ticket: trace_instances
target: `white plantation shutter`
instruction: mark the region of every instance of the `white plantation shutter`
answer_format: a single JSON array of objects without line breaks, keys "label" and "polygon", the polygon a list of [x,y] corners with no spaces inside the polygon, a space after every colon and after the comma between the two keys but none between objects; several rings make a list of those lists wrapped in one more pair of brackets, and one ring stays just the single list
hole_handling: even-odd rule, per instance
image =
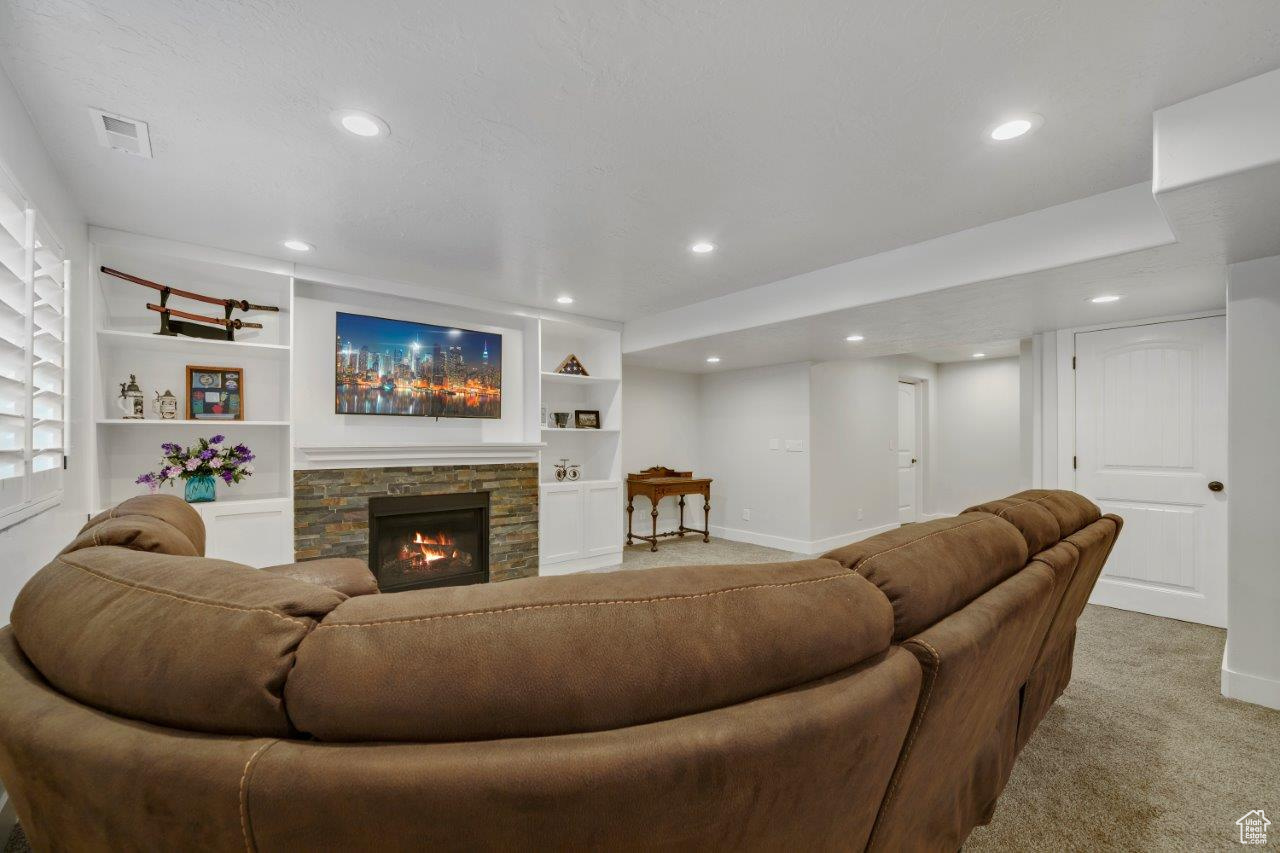
[{"label": "white plantation shutter", "polygon": [[63,249],[9,180],[0,171],[0,528],[57,503],[61,499],[66,429],[66,288],[69,272]]}]

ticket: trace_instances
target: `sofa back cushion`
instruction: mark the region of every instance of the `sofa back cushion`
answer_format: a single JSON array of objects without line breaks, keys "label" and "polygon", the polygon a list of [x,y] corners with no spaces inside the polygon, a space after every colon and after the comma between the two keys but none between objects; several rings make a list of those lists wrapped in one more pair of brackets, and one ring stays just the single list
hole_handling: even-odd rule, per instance
[{"label": "sofa back cushion", "polygon": [[961,608],[1024,567],[1028,555],[1026,541],[1012,524],[989,513],[975,513],[918,524],[910,524],[832,551],[824,555],[872,581],[892,603],[894,618],[894,642],[902,642]]},{"label": "sofa back cushion", "polygon": [[[109,520],[130,516],[144,516],[168,526],[187,541],[196,556],[203,556],[205,552],[205,530],[203,521],[198,512],[184,501],[172,495],[148,494],[129,498],[118,505],[91,518],[81,529],[80,535],[88,533],[94,528]],[[162,551],[162,553],[172,553],[177,556],[188,556],[187,549],[179,548],[174,551]],[[100,544],[117,544],[105,541]]]},{"label": "sofa back cushion", "polygon": [[1086,498],[1072,491],[1035,489],[1021,492],[1006,498],[981,504],[965,510],[965,514],[979,512],[994,514],[1012,523],[1026,539],[1030,554],[1034,555],[1052,546],[1097,520],[1101,515],[1099,508]]},{"label": "sofa back cushion", "polygon": [[1038,649],[1033,657],[1019,725],[1019,748],[1027,742],[1035,728],[1053,703],[1067,686],[1071,672],[1071,652],[1077,623],[1106,561],[1118,538],[1123,522],[1118,516],[1106,515],[1072,534],[1054,547],[1037,556],[1037,560],[1052,566],[1056,562],[1070,562],[1071,572],[1064,592],[1056,602]]},{"label": "sofa back cushion", "polygon": [[291,717],[300,730],[324,740],[448,741],[562,734],[631,726],[731,705],[829,676],[887,651],[893,616],[888,602],[868,581],[825,559],[782,564],[694,567],[582,574],[352,598],[333,611],[302,644],[285,692]]},{"label": "sofa back cushion", "polygon": [[875,851],[954,851],[960,849],[972,827],[988,816],[1007,779],[1016,751],[1018,692],[1026,677],[1027,649],[1035,643],[1054,588],[1054,573],[1044,564],[1033,563],[909,640],[902,646],[916,655],[923,669],[923,683],[912,727],[867,849]]},{"label": "sofa back cushion", "polygon": [[20,647],[40,673],[58,690],[83,703],[112,713],[167,726],[208,732],[285,736],[293,732],[281,696],[298,645],[318,620],[346,599],[339,592],[224,561],[146,553],[113,546],[98,546],[60,555],[28,581],[15,602],[11,622]]}]

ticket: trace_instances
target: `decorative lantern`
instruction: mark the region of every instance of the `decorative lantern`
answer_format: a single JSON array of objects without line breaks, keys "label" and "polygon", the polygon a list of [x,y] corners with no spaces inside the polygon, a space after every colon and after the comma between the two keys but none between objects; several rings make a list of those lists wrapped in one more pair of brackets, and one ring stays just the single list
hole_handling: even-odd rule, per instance
[{"label": "decorative lantern", "polygon": [[170,390],[166,390],[163,394],[157,392],[153,405],[153,410],[159,415],[162,420],[171,420],[176,419],[178,407],[178,401],[176,397]]},{"label": "decorative lantern", "polygon": [[145,399],[143,393],[137,383],[135,375],[131,374],[128,383],[120,383],[120,394],[116,401],[125,419],[144,419]]}]

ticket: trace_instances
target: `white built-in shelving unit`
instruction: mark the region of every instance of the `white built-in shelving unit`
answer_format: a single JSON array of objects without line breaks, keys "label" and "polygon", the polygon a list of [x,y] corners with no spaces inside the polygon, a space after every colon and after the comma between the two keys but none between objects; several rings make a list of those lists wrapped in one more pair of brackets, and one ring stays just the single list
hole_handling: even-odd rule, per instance
[{"label": "white built-in shelving unit", "polygon": [[[621,438],[622,415],[620,331],[571,321],[543,319],[541,326],[541,397],[548,421],[541,430],[545,446],[540,467],[541,491],[540,522],[541,574],[557,574],[612,566],[621,563],[623,535],[622,525]],[[580,481],[557,481],[554,469],[561,458],[580,465]],[[577,410],[599,411],[600,429],[572,427]],[[576,355],[588,373],[584,376],[554,372],[569,354]],[[551,426],[555,412],[568,413],[570,429]]]},{"label": "white built-in shelving unit", "polygon": [[[93,461],[94,507],[108,507],[145,490],[134,482],[139,473],[156,469],[162,441],[188,444],[221,432],[232,442],[247,444],[256,454],[255,475],[230,489],[219,483],[217,502],[195,505],[208,527],[209,555],[258,565],[291,561],[293,552],[290,394],[293,286],[291,265],[94,228],[93,327],[96,335],[91,381],[96,452]],[[158,335],[159,315],[144,306],[161,302],[159,292],[99,272],[102,265],[159,283],[216,297],[244,299],[256,304],[279,306],[280,312],[237,312],[232,316],[263,324],[263,329],[237,331],[234,341]],[[244,368],[243,397],[244,420],[187,420],[187,366]],[[117,404],[121,386],[134,374],[146,398],[146,420],[125,420]],[[164,421],[151,409],[154,395],[170,390],[179,400],[179,419]],[[191,312],[221,317],[219,307],[172,296],[170,306]]]},{"label": "white built-in shelving unit", "polygon": [[[539,462],[542,574],[553,574],[617,565],[622,552],[621,427],[621,332],[616,324],[530,316],[526,311],[453,305],[413,298],[400,284],[359,281],[294,264],[92,227],[94,289],[92,302],[93,354],[87,385],[93,401],[92,504],[102,509],[146,490],[133,481],[160,461],[160,442],[190,443],[218,432],[256,452],[256,475],[229,489],[219,484],[216,502],[195,505],[207,524],[208,555],[253,565],[289,562],[293,557],[293,475],[296,466],[467,464],[533,459]],[[377,295],[368,312],[377,314],[386,300],[406,300],[425,316],[478,317],[488,324],[518,330],[524,351],[506,366],[523,414],[506,425],[424,421],[409,439],[399,430],[389,439],[387,419],[332,415],[340,437],[329,436],[324,446],[301,435],[297,419],[323,417],[309,395],[328,398],[333,367],[328,348],[311,336],[299,341],[296,334],[303,317],[316,314],[317,298],[358,292]],[[234,342],[158,335],[159,316],[144,306],[159,302],[159,292],[98,272],[102,266],[189,291],[280,307],[280,313],[234,314],[264,325],[264,329],[238,331]],[[244,421],[203,421],[186,419],[186,366],[244,368]],[[543,403],[549,411],[598,410],[602,429],[554,429],[539,417]],[[147,398],[147,418],[125,421],[115,400],[132,373]],[[150,406],[156,393],[167,390],[179,398],[179,420],[162,421]],[[557,483],[553,466],[563,457],[581,466],[582,480]],[[557,375],[555,368],[571,352],[589,369],[589,376]],[[218,307],[172,297],[169,304],[195,313],[218,314]]]}]

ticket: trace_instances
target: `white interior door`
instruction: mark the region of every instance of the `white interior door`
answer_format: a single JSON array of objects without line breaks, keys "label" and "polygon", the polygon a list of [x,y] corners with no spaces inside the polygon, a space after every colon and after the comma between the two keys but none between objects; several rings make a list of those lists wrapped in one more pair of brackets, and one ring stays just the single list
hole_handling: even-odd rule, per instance
[{"label": "white interior door", "polygon": [[1215,317],[1076,334],[1077,454],[1077,489],[1104,509],[1125,518],[1125,527],[1090,600],[1095,603],[1222,627],[1226,624],[1226,542],[1227,492],[1219,482],[1226,474],[1226,417],[1225,318]]},{"label": "white interior door", "polygon": [[918,505],[919,501],[917,475],[919,431],[918,427],[917,386],[911,383],[898,382],[898,420],[897,459],[900,524],[918,521]]}]

